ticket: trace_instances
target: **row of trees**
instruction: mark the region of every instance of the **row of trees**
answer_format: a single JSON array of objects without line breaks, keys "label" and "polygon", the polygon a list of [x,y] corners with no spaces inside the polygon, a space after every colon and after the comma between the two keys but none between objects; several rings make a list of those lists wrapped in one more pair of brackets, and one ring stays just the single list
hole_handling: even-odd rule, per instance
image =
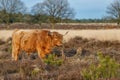
[{"label": "row of trees", "polygon": [[22,15],[23,17],[23,15],[27,8],[26,8],[24,3],[22,1],[18,0],[0,0],[0,22],[8,23],[13,22],[16,20],[17,21],[21,20],[19,19]]},{"label": "row of trees", "polygon": [[[32,8],[30,12],[27,12],[27,8],[25,4],[20,0],[0,0],[0,23],[5,23],[22,22],[37,23],[41,23],[43,22],[47,23],[47,22],[51,23],[62,22],[81,22],[81,20],[72,20],[72,19],[74,16],[75,15],[74,10],[75,9],[71,8],[67,0],[44,0],[43,2],[35,4]],[[110,4],[107,8],[108,17],[107,15],[104,20],[101,21],[109,20],[108,21],[110,20],[115,21],[119,23],[120,21],[120,0],[114,0],[113,3]],[[98,21],[98,22],[102,20],[93,20],[89,19],[88,21],[87,19],[87,22],[92,21]],[[83,19],[82,21],[84,21]]]},{"label": "row of trees", "polygon": [[0,0],[0,22],[5,23],[20,22],[47,22],[54,23],[59,22],[66,19],[70,19],[73,18],[74,14],[74,11],[70,6],[67,0],[45,0],[41,3],[38,3],[33,6],[29,14],[27,11],[27,8],[24,3],[20,0]]}]

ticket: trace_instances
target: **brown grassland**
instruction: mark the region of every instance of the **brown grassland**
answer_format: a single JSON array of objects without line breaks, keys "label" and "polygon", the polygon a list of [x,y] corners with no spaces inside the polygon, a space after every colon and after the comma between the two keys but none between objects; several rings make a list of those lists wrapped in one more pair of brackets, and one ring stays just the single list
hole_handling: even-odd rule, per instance
[{"label": "brown grassland", "polygon": [[[82,72],[84,68],[88,69],[91,64],[99,65],[99,63],[98,53],[99,53],[103,54],[104,58],[106,56],[110,56],[110,60],[113,59],[116,61],[113,63],[117,63],[120,64],[120,36],[119,38],[120,31],[119,26],[113,25],[65,25],[58,25],[60,24],[55,25],[55,29],[54,30],[50,29],[50,26],[45,24],[40,25],[36,24],[29,25],[24,23],[25,24],[18,23],[20,24],[12,24],[8,26],[4,25],[0,25],[0,80],[120,80],[120,65],[119,67],[117,71],[116,71],[118,76],[114,76],[112,75],[108,77],[107,75],[103,78],[102,73],[103,73],[107,73],[103,71],[108,69],[107,68],[109,68],[109,65],[112,66],[112,63],[111,65],[109,64],[106,66],[102,69],[99,68],[99,66],[97,67],[103,72],[99,75],[101,76],[97,75],[99,77],[97,78],[92,78],[93,74],[90,76],[86,76],[88,77],[83,76]],[[43,69],[36,53],[33,54],[28,57],[28,56],[24,54],[24,51],[19,57],[19,61],[16,62],[11,60],[11,48],[12,50],[11,44],[12,38],[11,40],[11,35],[13,31],[13,29],[17,29],[15,28],[22,29],[49,29],[52,31],[57,31],[64,35],[68,30],[68,35],[67,33],[64,37],[64,45],[63,49],[65,57],[65,58],[64,62],[61,54],[60,48],[54,48],[51,53],[51,54],[56,54],[51,56],[54,56],[50,58],[48,57],[46,61],[45,60],[46,65]],[[110,68],[111,72],[114,72],[114,67],[111,70]],[[110,63],[108,58],[106,63]],[[52,60],[50,59],[55,58]],[[98,73],[93,72],[96,74]],[[100,66],[102,65],[101,63]],[[93,70],[92,68],[91,71]]]}]

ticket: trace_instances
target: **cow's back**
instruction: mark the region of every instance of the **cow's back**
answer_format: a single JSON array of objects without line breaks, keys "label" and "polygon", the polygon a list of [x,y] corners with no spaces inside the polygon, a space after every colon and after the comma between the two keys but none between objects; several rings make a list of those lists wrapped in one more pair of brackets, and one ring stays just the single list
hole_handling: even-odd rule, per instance
[{"label": "cow's back", "polygon": [[22,35],[23,37],[23,32],[19,30],[14,30],[14,32],[12,34],[12,47],[17,48],[15,47],[20,47],[20,42]]},{"label": "cow's back", "polygon": [[33,31],[29,30],[31,31],[23,31],[23,35],[20,41],[20,46],[21,50],[23,50],[27,52],[32,52],[36,51],[36,45],[37,47],[36,43],[37,39],[37,34],[36,30],[31,30]]},{"label": "cow's back", "polygon": [[12,35],[12,45],[15,49],[15,47],[18,48],[20,49],[18,50],[24,50],[28,52],[28,51],[32,51],[36,49],[34,49],[35,47],[36,35],[37,35],[35,30],[15,30]]}]

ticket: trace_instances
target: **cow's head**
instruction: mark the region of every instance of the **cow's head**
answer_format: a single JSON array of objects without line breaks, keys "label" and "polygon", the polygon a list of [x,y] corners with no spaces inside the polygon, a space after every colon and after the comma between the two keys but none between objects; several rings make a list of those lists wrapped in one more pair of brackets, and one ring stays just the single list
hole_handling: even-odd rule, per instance
[{"label": "cow's head", "polygon": [[57,33],[59,32],[51,32],[52,36],[53,47],[54,46],[62,46],[63,36],[64,35]]}]

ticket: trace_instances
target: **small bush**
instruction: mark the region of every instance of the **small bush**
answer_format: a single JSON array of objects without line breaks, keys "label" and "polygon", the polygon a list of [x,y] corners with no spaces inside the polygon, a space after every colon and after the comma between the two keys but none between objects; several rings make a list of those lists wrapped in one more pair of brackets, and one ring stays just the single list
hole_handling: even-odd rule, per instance
[{"label": "small bush", "polygon": [[56,58],[58,57],[54,54],[49,54],[47,58],[43,60],[45,61],[44,62],[50,65],[60,66],[62,64],[63,60]]},{"label": "small bush", "polygon": [[102,78],[103,80],[103,78],[107,79],[112,78],[118,78],[116,77],[120,76],[120,74],[119,70],[120,64],[115,61],[116,60],[109,57],[110,56],[105,56],[105,57],[100,53],[98,53],[98,64],[97,65],[93,63],[93,64],[90,65],[87,69],[83,69],[81,73],[84,79],[87,80],[96,80]]}]

